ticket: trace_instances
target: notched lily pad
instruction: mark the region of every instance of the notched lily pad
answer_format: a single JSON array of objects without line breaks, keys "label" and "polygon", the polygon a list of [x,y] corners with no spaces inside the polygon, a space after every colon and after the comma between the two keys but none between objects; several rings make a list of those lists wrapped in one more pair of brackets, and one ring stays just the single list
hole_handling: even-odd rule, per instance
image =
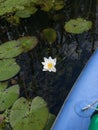
[{"label": "notched lily pad", "polygon": [[17,41],[21,43],[22,49],[23,47],[24,52],[27,52],[31,50],[37,45],[38,41],[36,37],[34,36],[31,37],[29,36],[27,37],[23,37],[18,39]]},{"label": "notched lily pad", "polygon": [[7,58],[12,58],[17,56],[23,52],[22,46],[21,48],[19,44],[17,41],[13,40],[11,41],[6,42],[1,45],[0,46],[0,59]]},{"label": "notched lily pad", "polygon": [[9,79],[16,75],[20,70],[20,69],[19,65],[15,62],[15,59],[3,59],[5,60],[0,60],[0,81],[8,80]]},{"label": "notched lily pad", "polygon": [[9,88],[2,92],[0,92],[0,111],[4,111],[4,110],[9,108],[11,105],[12,107],[12,105],[17,99],[19,95],[19,86],[17,85],[13,85],[15,86],[12,86]]},{"label": "notched lily pad", "polygon": [[44,127],[48,118],[49,113],[48,110],[46,103],[42,98],[38,97],[34,98],[32,101],[28,101],[28,100],[22,97],[23,98],[18,99],[14,104],[11,110],[10,116],[9,120],[10,118],[10,123],[13,129],[16,130],[23,130],[21,129],[28,130],[32,130],[32,127],[35,130],[43,130]]},{"label": "notched lily pad", "polygon": [[53,44],[51,43],[55,42],[57,35],[55,30],[51,28],[47,28],[42,31],[43,38],[49,42],[49,44]]},{"label": "notched lily pad", "polygon": [[92,26],[92,22],[90,21],[88,21],[82,18],[78,18],[76,19],[72,19],[70,20],[66,23],[65,24],[64,28],[67,32],[77,34],[79,34],[89,30],[89,28],[90,30]]}]

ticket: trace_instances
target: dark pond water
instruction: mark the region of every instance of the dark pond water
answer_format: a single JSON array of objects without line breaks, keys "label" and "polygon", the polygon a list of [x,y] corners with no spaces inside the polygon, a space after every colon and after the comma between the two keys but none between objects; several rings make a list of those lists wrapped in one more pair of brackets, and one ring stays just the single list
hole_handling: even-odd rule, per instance
[{"label": "dark pond water", "polygon": [[[18,58],[17,56],[17,61],[20,65],[21,66],[21,70],[19,74],[17,76],[10,80],[11,85],[12,84],[16,83],[16,82],[20,84],[21,88],[21,96],[24,96],[28,98],[34,97],[38,95],[42,97],[47,101],[49,108],[52,113],[57,114],[59,111],[65,99],[81,71],[87,62],[89,58],[92,54],[94,50],[98,47],[98,7],[96,7],[96,5],[95,0],[77,0],[73,1],[71,0],[66,3],[66,4],[65,8],[63,10],[56,12],[47,13],[43,12],[38,12],[32,16],[33,17],[27,19],[21,20],[21,24],[17,26],[12,25],[8,23],[3,19],[0,20],[0,43],[7,42],[5,41],[16,39],[22,36],[30,36],[35,35],[37,36],[39,41],[38,46],[31,51],[25,54],[21,54]],[[76,18],[79,17],[83,17],[92,20],[93,24],[93,25],[92,29],[88,32],[83,33],[78,35],[70,34],[64,31],[63,27],[65,22],[66,21],[67,21],[71,18]],[[47,27],[53,27],[57,32],[58,37],[55,43],[54,44],[50,45],[41,38],[41,30]],[[57,57],[57,66],[56,64],[57,72],[55,73],[43,72],[42,70],[42,66],[41,62],[42,62],[44,57],[48,57],[50,56],[54,58]],[[57,14],[62,15],[62,17],[58,20],[54,20],[53,17]]]}]

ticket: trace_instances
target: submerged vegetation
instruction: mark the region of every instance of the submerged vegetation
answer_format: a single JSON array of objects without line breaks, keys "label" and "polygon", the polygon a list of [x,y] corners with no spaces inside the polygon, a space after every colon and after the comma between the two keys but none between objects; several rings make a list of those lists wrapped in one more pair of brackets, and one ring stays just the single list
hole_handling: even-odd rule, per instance
[{"label": "submerged vegetation", "polygon": [[13,21],[13,20],[17,22],[15,23],[19,23],[19,18],[27,18],[29,17],[37,11],[38,11],[40,7],[41,10],[48,12],[46,11],[55,10],[59,10],[63,8],[64,6],[64,0],[59,0],[61,1],[57,0],[19,0],[21,1],[13,0],[14,1],[8,0],[0,0],[0,16],[4,17],[8,19],[10,22],[10,20]]},{"label": "submerged vegetation", "polygon": [[32,100],[33,99],[27,100],[26,98],[22,97],[19,98],[20,93],[19,92],[19,85],[15,85],[10,87],[6,89],[7,85],[6,81],[5,83],[0,83],[0,112],[2,112],[2,114],[0,114],[0,120],[1,118],[0,125],[0,130],[6,129],[9,130],[7,127],[13,128],[13,130],[23,130],[21,129],[28,130],[32,130],[32,127],[35,130],[43,130],[46,126],[46,128],[48,127],[50,128],[51,126],[51,122],[50,124],[48,123],[47,125],[47,122],[54,121],[55,117],[54,115],[50,114],[48,109],[47,106],[46,102],[40,97],[36,97]]},{"label": "submerged vegetation", "polygon": [[0,60],[1,58],[0,63],[0,81],[8,80],[9,79],[16,75],[20,70],[20,67],[19,66],[13,58],[24,52],[27,52],[34,48],[37,44],[37,38],[35,37],[22,37],[15,41],[16,40],[9,41],[1,45],[0,46]]},{"label": "submerged vegetation", "polygon": [[[94,27],[94,20],[92,20],[92,5],[93,7],[92,0],[88,1],[77,0],[73,1],[69,0],[24,0],[0,0],[0,19],[1,21],[0,26],[1,30],[0,39],[0,130],[50,130],[50,128],[60,107],[58,108],[58,104],[62,104],[64,100],[67,95],[70,88],[71,88],[72,84],[77,76],[72,77],[73,73],[76,73],[77,67],[73,72],[73,68],[77,65],[79,69],[82,68],[79,64],[81,64],[81,60],[78,64],[78,59],[84,56],[84,52],[89,53],[86,49],[90,49],[94,48],[94,41],[91,46],[87,48],[86,45],[91,45],[91,43],[89,42],[85,44],[84,41],[82,45],[83,38],[88,39],[89,35],[94,34],[92,30]],[[80,10],[79,14],[77,14],[77,10]],[[70,82],[68,87],[65,85]],[[85,64],[86,58],[82,64]],[[85,48],[84,51],[80,48]],[[51,92],[52,96],[48,94]],[[93,39],[91,36],[91,42]],[[44,63],[42,61],[44,57]],[[44,71],[50,71],[48,72],[42,72]],[[74,57],[75,59],[75,65],[74,62]],[[89,5],[89,7],[84,7]],[[70,62],[72,59],[72,63]],[[72,65],[74,66],[72,69]]]}]

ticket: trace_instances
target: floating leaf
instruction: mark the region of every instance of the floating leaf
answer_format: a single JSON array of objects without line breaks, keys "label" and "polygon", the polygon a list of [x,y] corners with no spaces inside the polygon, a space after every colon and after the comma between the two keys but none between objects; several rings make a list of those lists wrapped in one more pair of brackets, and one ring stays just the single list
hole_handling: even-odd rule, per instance
[{"label": "floating leaf", "polygon": [[[10,115],[10,123],[13,128],[25,117],[28,115],[29,111],[29,101],[22,97],[20,98],[13,104]],[[19,130],[21,130],[20,128]]]},{"label": "floating leaf", "polygon": [[15,57],[22,53],[23,51],[22,47],[20,47],[20,45],[17,41],[13,40],[11,41],[5,42],[4,44],[0,45],[0,59],[6,58],[10,58]]},{"label": "floating leaf", "polygon": [[49,44],[53,44],[51,43],[55,42],[57,35],[55,30],[51,28],[47,28],[48,29],[44,29],[42,32],[43,34],[43,38],[49,42]]},{"label": "floating leaf", "polygon": [[30,0],[19,0],[21,1],[13,0],[3,0],[0,4],[0,16],[4,15],[4,14],[12,12],[12,13],[17,10],[21,10],[25,8],[23,7],[29,4],[27,3],[30,3]]},{"label": "floating leaf", "polygon": [[35,5],[39,5],[41,9],[42,10],[47,12],[51,10],[52,9],[53,1],[51,0],[32,0],[32,3],[33,1]]},{"label": "floating leaf", "polygon": [[10,118],[10,123],[13,129],[16,130],[23,130],[21,129],[28,130],[32,130],[32,127],[35,130],[43,130],[45,124],[48,118],[48,113],[49,115],[48,109],[45,102],[42,98],[38,97],[34,98],[31,103],[30,101],[29,101],[22,97],[23,98],[18,99],[14,104],[11,110],[10,116],[9,120]]},{"label": "floating leaf", "polygon": [[33,49],[37,44],[38,42],[37,38],[34,36],[30,37],[30,36],[26,37],[23,37],[18,39],[18,42],[20,42],[22,47],[24,51],[25,52],[26,52]]},{"label": "floating leaf", "polygon": [[46,102],[40,97],[36,97],[32,100],[30,112],[33,116],[33,122],[34,120],[33,126],[34,130],[43,130],[44,127],[48,118],[49,114]]},{"label": "floating leaf", "polygon": [[19,95],[19,86],[17,85],[15,85],[5,90],[4,92],[0,92],[0,111],[4,111],[4,110],[9,108],[11,105],[12,107],[12,105],[17,99]]},{"label": "floating leaf", "polygon": [[65,4],[64,0],[55,0],[53,7],[54,10],[59,10],[63,8]]},{"label": "floating leaf", "polygon": [[37,8],[36,8],[32,6],[33,7],[25,8],[23,9],[25,10],[20,10],[16,11],[15,16],[17,16],[21,18],[28,18],[29,17],[37,11]]},{"label": "floating leaf", "polygon": [[48,1],[43,1],[42,5],[40,2],[41,10],[46,11],[47,11],[51,10],[52,6],[52,4],[53,4],[51,0],[46,0]]},{"label": "floating leaf", "polygon": [[7,59],[5,60],[0,60],[0,81],[8,80],[9,79],[16,75],[20,70],[20,69],[19,65],[15,62],[15,59]]},{"label": "floating leaf", "polygon": [[66,31],[70,33],[79,34],[89,30],[92,26],[92,22],[90,21],[88,21],[82,18],[78,18],[76,19],[72,19],[66,23],[64,27]]}]

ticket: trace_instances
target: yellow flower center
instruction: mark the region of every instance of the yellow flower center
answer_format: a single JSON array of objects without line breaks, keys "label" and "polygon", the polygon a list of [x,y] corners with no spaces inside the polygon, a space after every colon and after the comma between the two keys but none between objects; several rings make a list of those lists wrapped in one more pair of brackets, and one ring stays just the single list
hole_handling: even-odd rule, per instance
[{"label": "yellow flower center", "polygon": [[47,67],[49,68],[47,69],[51,69],[53,66],[53,64],[52,63],[48,63]]}]

